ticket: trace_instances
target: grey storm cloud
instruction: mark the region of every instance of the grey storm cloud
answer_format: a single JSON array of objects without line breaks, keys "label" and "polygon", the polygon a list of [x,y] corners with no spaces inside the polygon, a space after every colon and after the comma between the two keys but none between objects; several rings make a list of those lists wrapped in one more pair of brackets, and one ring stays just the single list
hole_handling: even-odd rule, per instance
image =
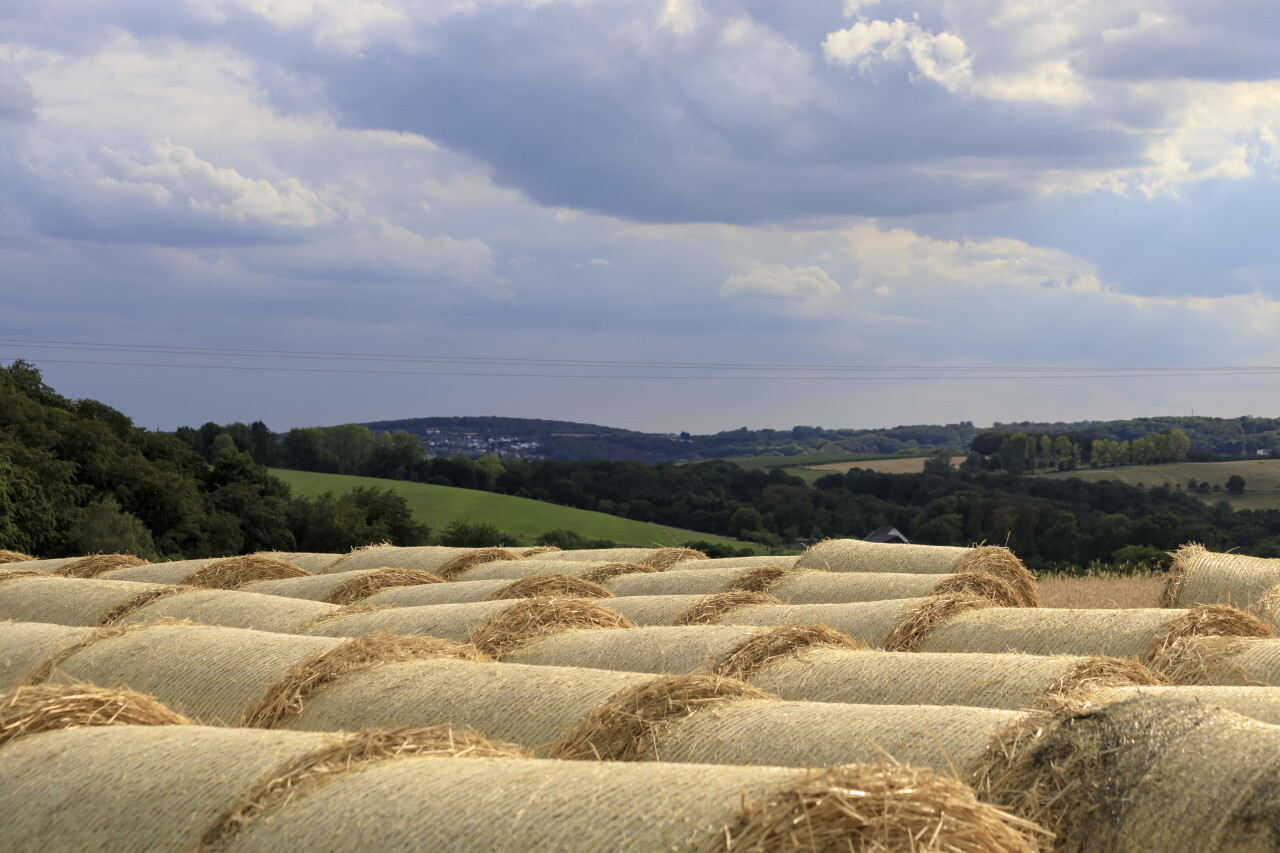
[{"label": "grey storm cloud", "polygon": [[35,120],[37,101],[30,85],[23,76],[7,64],[0,62],[0,120],[26,121]]}]

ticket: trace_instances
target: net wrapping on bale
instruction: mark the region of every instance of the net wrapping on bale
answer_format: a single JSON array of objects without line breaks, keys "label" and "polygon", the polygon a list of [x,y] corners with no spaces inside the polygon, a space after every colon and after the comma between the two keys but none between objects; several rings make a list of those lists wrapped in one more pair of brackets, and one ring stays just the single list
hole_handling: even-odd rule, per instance
[{"label": "net wrapping on bale", "polygon": [[306,599],[340,605],[352,604],[385,589],[395,589],[418,585],[444,583],[442,579],[432,573],[409,569],[374,569],[313,575],[288,579],[258,581],[240,587],[245,591],[277,596]]},{"label": "net wrapping on bale", "polygon": [[1225,604],[1244,609],[1250,608],[1266,596],[1271,589],[1280,583],[1280,560],[1227,553],[1211,553],[1200,544],[1190,543],[1176,551],[1162,592],[1161,607],[1186,608],[1207,604]]},{"label": "net wrapping on bale", "polygon": [[15,578],[0,585],[0,619],[8,619],[66,625],[91,626],[100,624],[113,609],[143,593],[167,589],[164,585],[100,579],[65,578],[53,575],[37,575],[28,577]]}]

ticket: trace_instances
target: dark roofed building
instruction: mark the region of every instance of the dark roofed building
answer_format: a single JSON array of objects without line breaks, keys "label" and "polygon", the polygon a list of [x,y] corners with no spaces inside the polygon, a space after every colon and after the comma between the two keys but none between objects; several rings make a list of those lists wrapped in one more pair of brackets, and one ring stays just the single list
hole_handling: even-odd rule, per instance
[{"label": "dark roofed building", "polygon": [[894,527],[890,526],[881,526],[871,533],[864,537],[864,541],[883,543],[888,543],[909,544],[909,540]]}]

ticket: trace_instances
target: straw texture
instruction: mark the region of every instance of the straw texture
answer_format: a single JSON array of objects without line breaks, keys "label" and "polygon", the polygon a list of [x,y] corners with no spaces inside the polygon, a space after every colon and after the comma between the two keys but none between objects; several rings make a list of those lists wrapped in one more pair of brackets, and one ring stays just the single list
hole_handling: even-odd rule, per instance
[{"label": "straw texture", "polygon": [[667,571],[642,574],[623,574],[605,580],[600,583],[619,597],[665,595],[710,595],[735,589],[749,569],[741,567],[725,567],[717,569],[693,571],[677,568]]},{"label": "straw texture", "polygon": [[1253,635],[1261,623],[1241,621],[1238,627],[1228,624],[1219,627],[1195,624],[1194,611],[1152,608],[1116,610],[1095,609],[1091,610],[1004,608],[991,608],[960,613],[934,628],[916,647],[920,651],[961,652],[1017,652],[1046,655],[1103,656],[1149,660],[1159,645],[1189,630],[1193,632]]},{"label": "straw texture", "polygon": [[42,577],[42,573],[36,571],[17,568],[9,568],[6,566],[13,564],[5,564],[6,567],[0,568],[0,584],[13,579],[21,577]]},{"label": "straw texture", "polygon": [[1280,560],[1261,558],[1236,554],[1208,552],[1202,545],[1192,543],[1182,547],[1175,554],[1162,595],[1161,605],[1165,607],[1187,608],[1203,604],[1227,604],[1240,608],[1249,608],[1265,596],[1275,586],[1280,583]]},{"label": "straw texture", "polygon": [[314,575],[289,579],[256,581],[240,587],[245,591],[262,594],[305,599],[341,605],[352,604],[385,589],[425,584],[440,584],[444,581],[434,574],[417,570],[393,569],[376,569]]},{"label": "straw texture", "polygon": [[[767,850],[787,853],[812,848],[805,839],[839,839],[845,849],[870,852],[881,837],[901,838],[906,826],[923,840],[913,849],[1000,853],[1032,850],[1017,824],[963,795],[964,787],[919,770],[905,783],[897,770],[853,767],[818,773],[777,768],[479,759],[463,761],[403,760],[382,762],[358,773],[346,774],[245,828],[227,849],[231,851],[428,849],[435,851],[510,850],[722,850]],[[981,843],[972,843],[971,826],[985,826],[990,819],[998,829],[981,831]],[[933,796],[934,785],[948,785],[948,797]],[[880,794],[889,778],[895,773],[892,796]],[[912,811],[922,813],[918,822],[904,819]],[[507,817],[518,802],[519,820]],[[862,787],[877,793],[864,798]]]},{"label": "straw texture", "polygon": [[535,555],[527,559],[541,561],[571,561],[618,562],[642,564],[660,570],[665,570],[676,564],[694,561],[701,562],[706,560],[706,556],[702,552],[682,547],[664,547],[662,548],[629,548],[587,549],[564,551]]},{"label": "straw texture", "polygon": [[307,552],[302,553],[292,552],[264,551],[266,552],[255,552],[254,556],[268,557],[290,563],[308,571],[313,574],[324,573],[329,566],[341,559],[344,555],[338,554]]},{"label": "straw texture", "polygon": [[357,550],[321,570],[326,573],[385,568],[415,569],[430,572],[448,580],[474,566],[494,561],[517,559],[516,553],[500,548],[456,548],[440,546],[398,547],[387,545],[378,545]]},{"label": "straw texture", "polygon": [[529,576],[507,584],[493,591],[487,596],[487,600],[548,597],[613,598],[613,593],[601,586],[585,579],[561,574],[546,574]]},{"label": "straw texture", "polygon": [[778,603],[777,599],[757,593],[730,592],[711,596],[693,595],[657,595],[611,598],[605,603],[610,609],[621,614],[637,625],[646,626],[711,623],[740,607],[768,605]]},{"label": "straw texture", "polygon": [[646,573],[659,570],[637,563],[610,561],[595,561],[560,559],[568,551],[550,553],[547,559],[535,559],[494,562],[473,567],[457,576],[455,580],[468,582],[490,580],[501,580],[512,581],[534,575],[558,574],[584,578],[599,583],[602,576],[612,577],[619,574]]},{"label": "straw texture", "polygon": [[767,567],[794,568],[799,559],[799,555],[785,556],[766,556],[759,556],[722,558],[713,558],[701,561],[692,561],[680,566],[679,570],[711,570],[727,568],[752,568]]},{"label": "straw texture", "polygon": [[[353,673],[361,672],[404,661],[419,661],[443,658],[476,661],[484,659],[475,649],[435,638],[392,635],[377,635],[372,637],[355,639],[321,648],[291,669],[263,692],[256,703],[244,712],[239,724],[250,727],[273,728],[301,713],[308,698],[317,691]],[[353,728],[385,727],[374,722]],[[448,721],[430,720],[426,726]]]},{"label": "straw texture", "polygon": [[1264,723],[1280,725],[1280,688],[1269,686],[1198,686],[1165,686],[1115,687],[1096,690],[1082,695],[1095,704],[1107,704],[1139,698],[1160,699],[1171,699],[1220,707]]},{"label": "straw texture", "polygon": [[796,562],[796,568],[836,572],[879,572],[925,574],[947,574],[956,571],[960,565],[975,549],[959,547],[879,543],[850,539],[832,539],[817,543],[806,550]]},{"label": "straw texture", "polygon": [[95,577],[103,573],[128,567],[146,565],[147,561],[132,555],[120,554],[98,554],[84,557],[69,561],[56,569],[57,573],[69,577],[88,578]]},{"label": "straw texture", "polygon": [[1038,720],[1004,731],[973,777],[980,797],[1057,832],[1054,850],[1183,853],[1208,850],[1265,850],[1275,848],[1280,807],[1276,782],[1280,775],[1280,729],[1200,702],[1147,698],[1088,708],[1053,720]]},{"label": "straw texture", "polygon": [[[153,564],[144,562],[115,567],[95,575],[106,579],[137,582],[171,584],[181,584],[193,573],[218,560],[212,559],[193,559]],[[60,574],[71,576],[67,570],[68,566]]]},{"label": "straw texture", "polygon": [[713,671],[722,676],[750,681],[758,673],[782,661],[793,659],[810,650],[822,648],[852,651],[866,649],[865,645],[823,625],[787,625],[761,632],[740,641],[715,662]]},{"label": "straw texture", "polygon": [[571,630],[630,629],[636,627],[629,620],[607,607],[589,599],[537,598],[524,600],[501,611],[468,635],[467,641],[484,654],[500,657],[539,638]]},{"label": "straw texture", "polygon": [[1151,665],[1176,685],[1218,685],[1229,686],[1280,685],[1280,640],[1230,637],[1188,637],[1168,645],[1153,660]]},{"label": "straw texture", "polygon": [[836,573],[820,571],[800,571],[778,577],[765,590],[789,604],[841,603],[929,597],[934,595],[968,592],[990,598],[1005,606],[1030,606],[1027,600],[1006,582],[994,576],[977,573],[965,573],[940,577],[935,575],[894,573]]},{"label": "straw texture", "polygon": [[284,723],[287,728],[299,730],[351,730],[369,727],[425,726],[445,722],[470,728],[490,738],[523,745],[544,756],[596,708],[629,687],[652,679],[647,675],[579,668],[531,666],[441,658],[391,663],[343,676],[311,694],[302,704],[301,712]]},{"label": "straw texture", "polygon": [[859,651],[815,648],[779,661],[762,669],[749,680],[756,686],[789,700],[892,705],[950,705],[1014,710],[1033,707],[1047,696],[1074,693],[1087,683],[1096,687],[1162,683],[1162,679],[1133,662],[1101,660],[1084,657],[1001,654]]},{"label": "straw texture", "polygon": [[170,618],[228,627],[245,628],[278,633],[299,632],[303,626],[338,609],[335,605],[304,600],[257,594],[245,591],[199,589],[161,599],[136,610],[119,621],[122,625]]},{"label": "straw texture", "polygon": [[46,670],[67,651],[96,635],[95,629],[87,627],[73,627],[40,623],[0,622],[0,690],[7,691],[27,680],[34,674]]},{"label": "straw texture", "polygon": [[401,587],[380,591],[363,599],[360,603],[371,606],[415,607],[432,605],[472,603],[490,600],[491,593],[513,583],[507,579],[489,580],[456,580],[440,584]]},{"label": "straw texture", "polygon": [[326,616],[302,631],[312,636],[357,637],[383,633],[428,635],[460,642],[465,641],[469,634],[493,616],[512,605],[511,601],[502,601],[385,608],[369,611],[358,606],[345,614],[340,612]]},{"label": "straw texture", "polygon": [[75,684],[71,685],[25,685],[0,695],[0,746],[23,737],[77,727],[119,725],[190,725],[192,721],[162,705],[153,698],[131,690],[106,689],[90,685]]},{"label": "straw texture", "polygon": [[930,599],[918,598],[868,602],[833,604],[781,605],[746,607],[731,612],[721,619],[721,624],[733,625],[776,626],[790,624],[822,624],[873,647],[882,647],[887,637],[896,627]]},{"label": "straw texture", "polygon": [[100,623],[106,614],[114,608],[144,592],[165,589],[162,585],[113,580],[68,578],[52,575],[15,578],[0,585],[0,619],[10,619],[66,625],[92,626]]},{"label": "straw texture", "polygon": [[31,562],[36,560],[30,555],[21,552],[5,549],[0,549],[0,564],[9,564],[21,562]]},{"label": "straw texture", "polygon": [[342,644],[340,640],[198,625],[164,624],[132,628],[117,636],[99,640],[59,662],[57,676],[105,687],[127,688],[152,695],[167,706],[206,724],[235,725],[267,688],[276,683],[305,660]]}]

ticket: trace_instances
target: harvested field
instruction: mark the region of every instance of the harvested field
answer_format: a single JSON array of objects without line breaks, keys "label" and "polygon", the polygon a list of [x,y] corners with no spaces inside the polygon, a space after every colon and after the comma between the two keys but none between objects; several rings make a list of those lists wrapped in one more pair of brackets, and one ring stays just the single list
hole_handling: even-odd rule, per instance
[{"label": "harvested field", "polygon": [[1081,576],[1050,574],[1040,576],[1037,581],[1042,607],[1061,609],[1110,609],[1155,608],[1161,606],[1161,596],[1167,575],[1163,573],[1146,572],[1129,575],[1101,574]]}]

